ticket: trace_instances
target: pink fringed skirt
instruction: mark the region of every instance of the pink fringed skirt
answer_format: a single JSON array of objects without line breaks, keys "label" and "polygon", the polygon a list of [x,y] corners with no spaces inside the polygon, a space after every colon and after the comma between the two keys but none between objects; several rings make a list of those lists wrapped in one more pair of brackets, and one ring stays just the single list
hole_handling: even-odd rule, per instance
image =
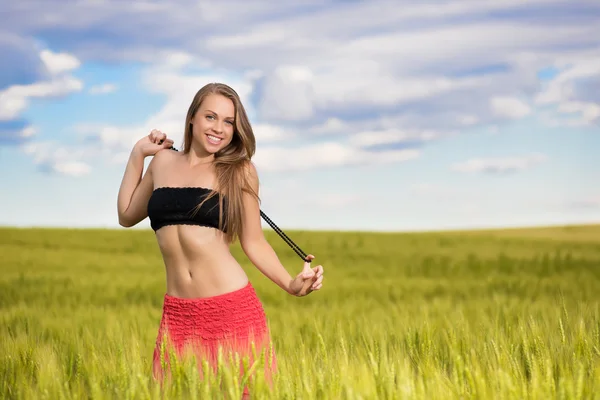
[{"label": "pink fringed skirt", "polygon": [[[247,356],[250,366],[255,362],[255,357],[261,357],[262,352],[265,356],[265,379],[270,380],[276,366],[276,358],[272,347],[264,309],[250,281],[245,287],[236,291],[206,298],[195,298],[191,299],[175,297],[165,294],[162,315],[153,360],[153,371],[155,379],[162,379],[169,364],[169,351],[179,355],[191,351],[199,363],[205,360],[216,369],[219,347],[222,352],[224,361],[227,362],[232,352],[239,354],[240,360]],[[240,365],[240,373],[244,374],[243,365]]]}]

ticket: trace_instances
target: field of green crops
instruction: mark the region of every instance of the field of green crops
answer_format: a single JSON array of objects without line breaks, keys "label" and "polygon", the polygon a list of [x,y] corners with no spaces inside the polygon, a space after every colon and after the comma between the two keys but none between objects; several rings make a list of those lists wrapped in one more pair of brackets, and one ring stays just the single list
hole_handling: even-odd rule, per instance
[{"label": "field of green crops", "polygon": [[[257,376],[250,386],[255,398],[302,399],[600,399],[600,226],[584,226],[497,231],[384,234],[366,233],[286,232],[327,269],[323,290],[305,298],[290,297],[265,278],[245,260],[238,246],[234,246],[234,253],[243,264],[268,312],[280,369],[272,390]],[[241,388],[236,375],[225,369],[203,381],[186,366],[174,372],[173,380],[162,389],[151,379],[151,359],[161,311],[165,277],[161,258],[151,230],[38,230],[2,228],[0,232],[0,399],[69,399],[238,398]],[[296,254],[271,230],[267,236],[292,275],[300,271],[302,265]]]}]

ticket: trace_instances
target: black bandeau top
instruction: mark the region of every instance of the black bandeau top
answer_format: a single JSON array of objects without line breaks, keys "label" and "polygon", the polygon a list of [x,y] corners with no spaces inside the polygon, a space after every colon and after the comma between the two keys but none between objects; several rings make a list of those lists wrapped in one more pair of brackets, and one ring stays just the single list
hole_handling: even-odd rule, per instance
[{"label": "black bandeau top", "polygon": [[[219,194],[215,195],[205,202],[200,209],[196,211],[198,205],[211,193],[211,189],[200,187],[159,187],[154,190],[149,200],[147,210],[152,228],[155,232],[163,226],[172,225],[194,225],[210,227],[219,229]],[[224,206],[226,206],[226,199],[223,200]],[[223,217],[225,222],[225,212],[223,212]]]}]

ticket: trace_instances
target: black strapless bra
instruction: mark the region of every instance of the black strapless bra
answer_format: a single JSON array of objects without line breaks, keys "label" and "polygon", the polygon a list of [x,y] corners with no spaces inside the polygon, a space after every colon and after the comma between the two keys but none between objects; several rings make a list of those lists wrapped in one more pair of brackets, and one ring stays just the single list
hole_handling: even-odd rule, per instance
[{"label": "black strapless bra", "polygon": [[[220,195],[215,195],[204,203],[201,208],[196,211],[197,206],[210,194],[211,190],[203,187],[159,187],[153,191],[149,201],[147,210],[152,228],[155,232],[162,227],[169,225],[193,225],[209,227],[219,229],[219,199]],[[225,222],[225,212],[223,212],[223,217]],[[226,207],[226,198],[223,202]]]}]

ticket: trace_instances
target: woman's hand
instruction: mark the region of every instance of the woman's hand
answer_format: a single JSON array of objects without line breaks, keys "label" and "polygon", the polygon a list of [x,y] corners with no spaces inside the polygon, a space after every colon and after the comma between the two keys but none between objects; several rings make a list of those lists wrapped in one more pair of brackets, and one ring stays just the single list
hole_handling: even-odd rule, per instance
[{"label": "woman's hand", "polygon": [[166,134],[158,130],[155,129],[150,132],[150,134],[144,137],[137,142],[134,147],[134,151],[136,151],[143,155],[143,157],[152,156],[156,154],[159,150],[171,148],[175,142],[171,139],[168,139]]},{"label": "woman's hand", "polygon": [[[310,265],[312,264],[307,261],[304,264],[303,269],[290,284],[290,290],[292,294],[299,297],[307,295],[316,290],[321,289],[322,285],[324,269],[321,265],[311,268]],[[314,260],[314,255],[308,255],[307,259]]]}]

